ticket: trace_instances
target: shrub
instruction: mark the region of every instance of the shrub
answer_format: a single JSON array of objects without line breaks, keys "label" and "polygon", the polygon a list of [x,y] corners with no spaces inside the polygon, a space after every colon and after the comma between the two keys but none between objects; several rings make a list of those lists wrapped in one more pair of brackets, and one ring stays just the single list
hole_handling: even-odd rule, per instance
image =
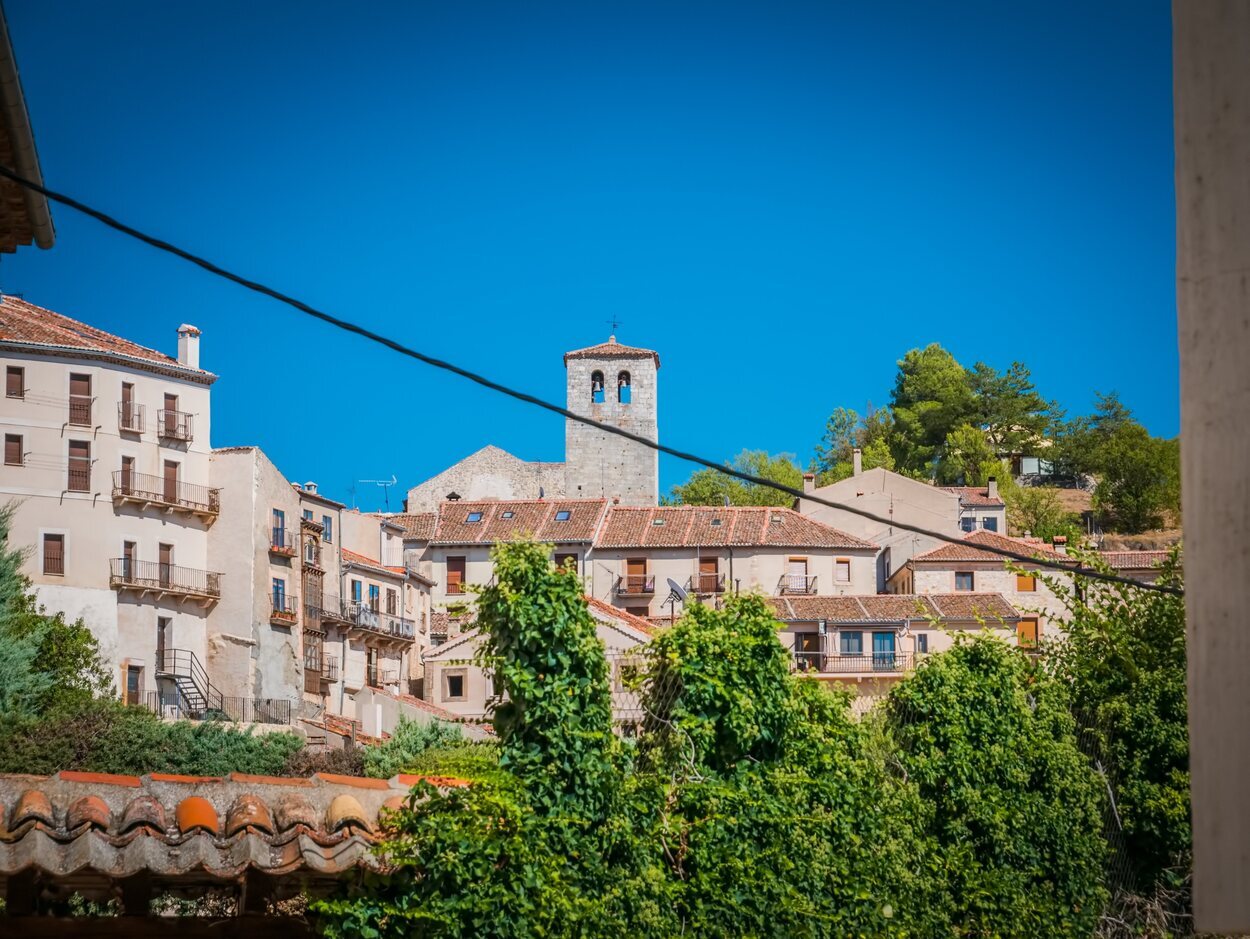
[{"label": "shrub", "polygon": [[429,748],[459,741],[463,737],[458,727],[441,721],[417,722],[401,716],[393,734],[379,746],[367,748],[363,755],[363,764],[366,775],[379,778],[389,778],[401,772],[409,771],[415,758]]}]

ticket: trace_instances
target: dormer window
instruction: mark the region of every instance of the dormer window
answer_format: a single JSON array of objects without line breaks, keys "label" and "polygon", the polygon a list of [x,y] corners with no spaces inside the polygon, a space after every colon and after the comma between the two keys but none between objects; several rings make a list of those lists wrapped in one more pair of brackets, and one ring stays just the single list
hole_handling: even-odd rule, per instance
[{"label": "dormer window", "polygon": [[555,517],[555,521],[560,522],[565,522],[570,520],[571,516],[571,511],[567,510],[561,510],[556,512]]},{"label": "dormer window", "polygon": [[478,511],[468,513],[466,520],[467,523],[476,523],[482,521],[482,512]]},{"label": "dormer window", "polygon": [[604,376],[602,371],[594,371],[591,376],[591,387],[592,403],[599,404],[603,404],[605,399]]},{"label": "dormer window", "polygon": [[628,371],[621,371],[618,376],[618,402],[622,404],[629,404],[631,401],[631,377]]}]

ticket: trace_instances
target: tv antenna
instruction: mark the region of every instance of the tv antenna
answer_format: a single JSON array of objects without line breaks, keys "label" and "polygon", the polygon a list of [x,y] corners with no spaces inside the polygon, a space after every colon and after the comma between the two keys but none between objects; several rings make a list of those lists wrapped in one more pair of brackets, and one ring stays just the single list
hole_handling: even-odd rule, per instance
[{"label": "tv antenna", "polygon": [[389,489],[397,484],[397,477],[393,474],[389,480],[357,480],[362,484],[374,484],[382,488],[384,493],[384,501],[387,513],[389,510]]},{"label": "tv antenna", "polygon": [[675,606],[677,602],[682,602],[683,606],[687,600],[687,593],[676,581],[671,578],[667,578],[667,582],[670,588],[670,593],[660,606],[666,604],[670,605],[670,626],[675,619]]},{"label": "tv antenna", "polygon": [[621,324],[616,316],[614,314],[610,320],[606,322],[610,325],[611,335],[615,336],[618,329]]}]

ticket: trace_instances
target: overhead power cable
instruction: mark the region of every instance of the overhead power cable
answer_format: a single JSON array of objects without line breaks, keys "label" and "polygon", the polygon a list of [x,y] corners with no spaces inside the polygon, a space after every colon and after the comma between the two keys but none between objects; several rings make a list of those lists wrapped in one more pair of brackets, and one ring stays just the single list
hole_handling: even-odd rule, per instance
[{"label": "overhead power cable", "polygon": [[[632,441],[651,449],[710,469],[741,481],[769,488],[818,505],[822,505],[953,545],[964,545],[965,541],[945,533],[905,523],[851,505],[835,502],[658,442],[652,439],[571,411],[564,407],[502,384],[473,371],[419,351],[365,327],[323,311],[278,290],[229,271],[210,261],[168,242],[134,228],[101,211],[19,175],[10,168],[0,165],[0,176],[97,220],[107,226],[159,250],[177,256],[217,276],[287,305],[307,315],[441,370],[453,373],[484,387],[583,424]],[[975,544],[977,550],[1015,561],[1092,579],[1172,595],[1184,595],[1181,588],[1153,583],[1143,583],[1134,579],[1084,566],[1074,561],[1066,562],[994,545]]]}]

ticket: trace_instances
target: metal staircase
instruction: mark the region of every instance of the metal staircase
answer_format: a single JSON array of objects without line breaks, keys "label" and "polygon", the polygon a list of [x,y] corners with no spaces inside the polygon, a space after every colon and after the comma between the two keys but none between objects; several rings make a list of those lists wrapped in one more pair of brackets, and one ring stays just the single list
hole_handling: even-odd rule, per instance
[{"label": "metal staircase", "polygon": [[165,649],[159,657],[157,677],[169,679],[176,689],[176,706],[180,715],[196,719],[204,719],[211,716],[221,716],[224,712],[224,702],[222,694],[212,686],[205,669],[191,650]]}]

